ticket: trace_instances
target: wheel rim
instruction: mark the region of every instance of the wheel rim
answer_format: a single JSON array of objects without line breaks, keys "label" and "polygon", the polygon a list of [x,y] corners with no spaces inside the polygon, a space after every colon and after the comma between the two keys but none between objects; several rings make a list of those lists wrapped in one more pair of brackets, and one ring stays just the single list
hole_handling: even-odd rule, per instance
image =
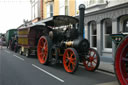
[{"label": "wheel rim", "polygon": [[72,50],[71,49],[67,49],[64,54],[63,61],[64,67],[67,72],[73,72],[74,71],[76,67],[76,62],[77,64],[76,60],[76,56]]},{"label": "wheel rim", "polygon": [[89,52],[87,56],[85,57],[84,57],[83,61],[84,67],[85,65],[86,70],[90,71],[94,71],[96,69],[98,62],[98,56],[95,50],[91,49],[89,49]]},{"label": "wheel rim", "polygon": [[128,36],[119,46],[116,52],[115,59],[115,70],[117,77],[121,84],[122,85],[127,85],[128,83]]},{"label": "wheel rim", "polygon": [[48,45],[47,40],[43,37],[41,37],[38,44],[38,58],[41,64],[44,64],[46,62],[48,53]]}]

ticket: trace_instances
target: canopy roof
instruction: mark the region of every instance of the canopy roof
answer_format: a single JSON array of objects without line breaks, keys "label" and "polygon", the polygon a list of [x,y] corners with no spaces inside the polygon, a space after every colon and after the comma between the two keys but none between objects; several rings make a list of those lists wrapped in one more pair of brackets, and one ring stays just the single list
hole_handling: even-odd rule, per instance
[{"label": "canopy roof", "polygon": [[76,18],[71,16],[59,15],[58,16],[54,16],[43,20],[40,22],[45,23],[46,26],[52,26],[57,27],[71,24],[75,24],[78,23],[79,20]]}]

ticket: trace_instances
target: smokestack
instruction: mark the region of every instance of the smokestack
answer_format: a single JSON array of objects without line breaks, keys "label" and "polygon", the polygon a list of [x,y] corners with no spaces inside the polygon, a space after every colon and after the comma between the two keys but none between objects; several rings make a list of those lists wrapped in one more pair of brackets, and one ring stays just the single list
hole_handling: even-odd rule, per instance
[{"label": "smokestack", "polygon": [[85,6],[84,4],[80,4],[79,9],[79,34],[82,39],[83,37],[83,35],[84,31],[83,33],[84,25],[84,18]]}]

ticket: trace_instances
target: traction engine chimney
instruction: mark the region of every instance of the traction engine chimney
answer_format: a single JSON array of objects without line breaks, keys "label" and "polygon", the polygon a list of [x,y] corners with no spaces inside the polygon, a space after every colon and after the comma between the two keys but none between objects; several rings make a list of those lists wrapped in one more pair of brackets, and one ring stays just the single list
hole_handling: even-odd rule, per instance
[{"label": "traction engine chimney", "polygon": [[79,9],[79,27],[78,31],[79,29],[79,34],[82,39],[83,39],[83,35],[84,31],[83,33],[84,27],[84,18],[85,6],[84,4],[80,4]]}]

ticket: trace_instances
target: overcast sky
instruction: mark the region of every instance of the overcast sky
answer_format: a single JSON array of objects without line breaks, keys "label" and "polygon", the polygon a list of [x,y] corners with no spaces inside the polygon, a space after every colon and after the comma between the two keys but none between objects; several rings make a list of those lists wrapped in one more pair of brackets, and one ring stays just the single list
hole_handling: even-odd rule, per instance
[{"label": "overcast sky", "polygon": [[0,0],[0,33],[4,33],[9,29],[16,28],[22,24],[23,24],[23,19],[30,20],[31,18],[31,6],[29,1],[31,0]]}]

